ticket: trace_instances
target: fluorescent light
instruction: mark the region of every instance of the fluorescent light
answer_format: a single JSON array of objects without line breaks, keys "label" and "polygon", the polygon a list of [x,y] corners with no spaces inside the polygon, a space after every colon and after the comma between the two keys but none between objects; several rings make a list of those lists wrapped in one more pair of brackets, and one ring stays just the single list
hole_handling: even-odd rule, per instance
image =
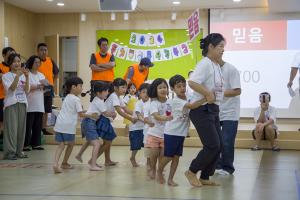
[{"label": "fluorescent light", "polygon": [[172,2],[174,5],[178,5],[182,3],[179,1],[174,1]]},{"label": "fluorescent light", "polygon": [[232,0],[235,2],[241,2],[241,0]]},{"label": "fluorescent light", "polygon": [[53,2],[53,0],[45,0],[48,2]]},{"label": "fluorescent light", "polygon": [[63,2],[59,2],[55,5],[62,7],[65,5]]}]

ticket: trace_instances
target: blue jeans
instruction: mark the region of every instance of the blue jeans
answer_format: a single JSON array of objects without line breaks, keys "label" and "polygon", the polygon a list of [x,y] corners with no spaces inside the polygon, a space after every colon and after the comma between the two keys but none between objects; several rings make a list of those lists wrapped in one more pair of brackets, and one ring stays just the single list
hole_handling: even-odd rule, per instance
[{"label": "blue jeans", "polygon": [[223,146],[219,161],[218,160],[217,169],[222,169],[230,173],[232,175],[235,170],[235,169],[233,165],[234,159],[234,150],[235,140],[237,132],[238,125],[238,121],[235,121],[225,120],[220,122],[221,126],[221,135],[223,139]]}]

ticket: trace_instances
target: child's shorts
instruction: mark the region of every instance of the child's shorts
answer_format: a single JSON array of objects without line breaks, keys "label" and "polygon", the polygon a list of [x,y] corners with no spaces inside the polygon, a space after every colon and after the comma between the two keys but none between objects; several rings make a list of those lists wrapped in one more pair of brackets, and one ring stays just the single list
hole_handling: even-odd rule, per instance
[{"label": "child's shorts", "polygon": [[96,124],[97,124],[97,128],[98,136],[102,138],[103,140],[112,141],[115,137],[116,139],[116,134],[111,124],[110,120],[102,115],[101,115],[99,119]]},{"label": "child's shorts", "polygon": [[131,151],[136,150],[140,150],[143,146],[143,130],[134,130],[136,131],[131,131],[129,132],[130,148]]},{"label": "child's shorts", "polygon": [[185,138],[186,137],[181,136],[177,136],[164,134],[164,156],[167,157],[172,157],[176,155],[177,156],[182,156],[183,150],[183,146]]},{"label": "child's shorts", "polygon": [[154,148],[164,148],[164,139],[162,138],[157,137],[149,134],[147,134],[147,139],[145,147]]},{"label": "child's shorts", "polygon": [[71,134],[56,132],[55,137],[55,141],[58,142],[74,142],[75,140],[75,134]]},{"label": "child's shorts", "polygon": [[88,141],[97,140],[99,137],[97,130],[96,121],[92,119],[88,118],[84,118],[82,121],[81,125],[81,129],[82,137],[86,137],[87,142]]}]

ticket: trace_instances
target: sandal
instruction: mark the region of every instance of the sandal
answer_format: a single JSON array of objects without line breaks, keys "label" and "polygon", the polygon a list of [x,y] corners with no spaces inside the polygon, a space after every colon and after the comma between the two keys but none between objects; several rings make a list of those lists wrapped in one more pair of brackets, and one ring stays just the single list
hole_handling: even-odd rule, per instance
[{"label": "sandal", "polygon": [[253,151],[257,151],[261,150],[261,148],[257,146],[253,147],[250,149]]}]

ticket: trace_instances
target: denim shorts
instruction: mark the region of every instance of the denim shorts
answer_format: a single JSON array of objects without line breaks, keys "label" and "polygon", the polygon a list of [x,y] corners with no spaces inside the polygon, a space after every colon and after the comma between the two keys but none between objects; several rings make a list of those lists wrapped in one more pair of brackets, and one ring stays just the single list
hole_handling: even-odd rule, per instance
[{"label": "denim shorts", "polygon": [[136,150],[140,150],[143,146],[143,130],[134,130],[136,131],[131,131],[129,132],[130,148],[131,151]]},{"label": "denim shorts", "polygon": [[56,132],[55,137],[55,141],[58,142],[74,142],[75,140],[75,134],[71,134]]},{"label": "denim shorts", "polygon": [[98,121],[97,122],[97,128],[98,136],[102,138],[103,140],[112,141],[116,138],[117,135],[116,134],[113,127],[112,126],[110,120],[102,115],[101,115]]},{"label": "denim shorts", "polygon": [[177,156],[182,156],[183,150],[183,146],[185,138],[186,137],[180,136],[170,135],[164,134],[164,156],[168,157],[172,157],[176,155]]},{"label": "denim shorts", "polygon": [[97,140],[99,137],[97,130],[96,121],[92,119],[88,118],[84,118],[82,121],[81,126],[81,132],[83,137],[86,137],[87,142],[88,141]]}]

